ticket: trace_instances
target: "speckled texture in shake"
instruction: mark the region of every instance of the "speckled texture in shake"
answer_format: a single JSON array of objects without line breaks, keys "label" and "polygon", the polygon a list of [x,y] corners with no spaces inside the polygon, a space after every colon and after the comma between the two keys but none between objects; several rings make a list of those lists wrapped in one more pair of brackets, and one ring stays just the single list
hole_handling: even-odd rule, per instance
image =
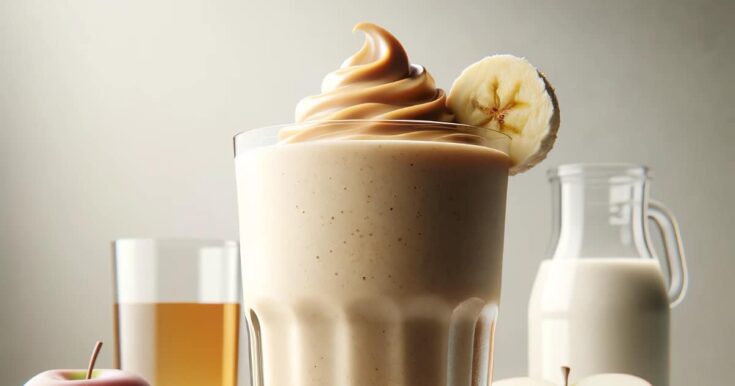
[{"label": "speckled texture in shake", "polygon": [[508,157],[499,151],[475,145],[418,141],[321,141],[264,147],[237,155],[245,308],[248,313],[257,364],[256,386],[406,386],[485,385],[490,357],[489,348],[499,298]]}]

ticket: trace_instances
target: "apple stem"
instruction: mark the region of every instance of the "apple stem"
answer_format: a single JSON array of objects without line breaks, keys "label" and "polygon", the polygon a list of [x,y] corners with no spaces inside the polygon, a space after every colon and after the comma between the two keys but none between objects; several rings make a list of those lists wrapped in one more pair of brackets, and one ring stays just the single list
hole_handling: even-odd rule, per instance
[{"label": "apple stem", "polygon": [[569,378],[571,370],[570,367],[564,366],[562,366],[561,369],[563,375],[564,381],[564,386],[568,386],[569,384]]},{"label": "apple stem", "polygon": [[562,366],[561,368],[561,372],[564,377],[564,386],[569,386],[569,373],[573,372],[571,371],[573,370],[566,366]]},{"label": "apple stem", "polygon": [[86,379],[91,379],[95,364],[103,343],[101,341],[97,341],[95,346],[91,357],[86,375]]}]

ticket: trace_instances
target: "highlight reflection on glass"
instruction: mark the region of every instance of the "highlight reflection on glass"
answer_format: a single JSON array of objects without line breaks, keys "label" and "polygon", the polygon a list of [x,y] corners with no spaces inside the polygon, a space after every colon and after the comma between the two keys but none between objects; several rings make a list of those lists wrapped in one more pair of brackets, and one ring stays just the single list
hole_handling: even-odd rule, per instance
[{"label": "highlight reflection on glass", "polygon": [[235,241],[170,239],[164,240],[127,239],[114,241],[115,307],[116,367],[139,374],[156,386],[235,386],[237,382],[239,320],[240,316],[238,248]]}]

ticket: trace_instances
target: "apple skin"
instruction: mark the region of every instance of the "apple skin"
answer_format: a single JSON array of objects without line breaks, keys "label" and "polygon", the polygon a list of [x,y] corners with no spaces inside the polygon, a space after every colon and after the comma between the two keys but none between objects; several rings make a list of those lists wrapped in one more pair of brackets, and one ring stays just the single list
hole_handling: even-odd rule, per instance
[{"label": "apple skin", "polygon": [[600,375],[591,376],[582,380],[575,385],[577,386],[651,386],[650,383],[636,376],[625,374],[598,374]]},{"label": "apple skin", "polygon": [[[569,386],[653,386],[648,382],[635,376],[624,374],[598,374],[584,379]],[[559,386],[551,382],[524,377],[519,377],[493,382],[492,386]]]},{"label": "apple skin", "polygon": [[492,383],[492,386],[559,386],[555,384],[547,381],[534,379],[525,377],[514,378],[501,380]]},{"label": "apple skin", "polygon": [[83,386],[151,386],[141,377],[129,372],[113,369],[102,369],[98,370],[94,370],[91,379],[85,379],[87,370],[50,370],[40,373],[29,380],[24,386],[72,386],[76,385]]}]

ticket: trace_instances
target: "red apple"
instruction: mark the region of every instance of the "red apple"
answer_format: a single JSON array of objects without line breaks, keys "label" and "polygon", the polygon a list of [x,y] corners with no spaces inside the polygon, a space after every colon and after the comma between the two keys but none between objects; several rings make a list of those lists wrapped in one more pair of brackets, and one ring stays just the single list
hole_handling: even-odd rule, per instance
[{"label": "red apple", "polygon": [[[569,385],[569,377],[571,370],[569,367],[563,366],[562,371],[564,382],[563,386],[652,386],[650,383],[636,376],[625,374],[602,374],[594,375],[584,379],[573,385]],[[493,382],[492,386],[556,386],[555,384],[544,380],[540,380],[529,378],[513,378],[509,379]]]},{"label": "red apple", "polygon": [[24,386],[132,386],[150,386],[144,379],[135,374],[120,370],[107,370],[109,369],[95,370],[94,368],[97,358],[102,346],[102,341],[97,341],[90,359],[87,370],[51,370],[40,373],[28,381]]},{"label": "red apple", "polygon": [[82,386],[150,386],[143,378],[132,373],[120,370],[108,369],[93,370],[91,379],[86,379],[87,370],[48,370],[37,375],[28,381],[24,386],[73,386],[77,385]]}]

